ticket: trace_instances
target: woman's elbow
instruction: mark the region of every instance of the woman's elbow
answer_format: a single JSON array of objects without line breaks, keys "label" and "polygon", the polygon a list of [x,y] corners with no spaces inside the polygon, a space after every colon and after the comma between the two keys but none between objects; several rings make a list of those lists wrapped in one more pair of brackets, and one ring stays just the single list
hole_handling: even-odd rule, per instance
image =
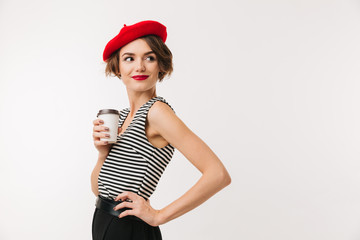
[{"label": "woman's elbow", "polygon": [[217,175],[216,181],[221,188],[223,188],[227,186],[231,183],[231,178],[228,172],[225,168],[221,169],[220,171],[218,170],[216,175]]},{"label": "woman's elbow", "polygon": [[230,185],[231,181],[231,178],[229,174],[226,169],[224,169],[222,175],[222,181],[225,188],[227,186]]},{"label": "woman's elbow", "polygon": [[221,165],[211,167],[207,169],[203,172],[202,171],[203,175],[207,175],[216,186],[221,189],[229,185],[231,182],[232,181],[230,176],[228,172],[225,167],[221,164]]}]

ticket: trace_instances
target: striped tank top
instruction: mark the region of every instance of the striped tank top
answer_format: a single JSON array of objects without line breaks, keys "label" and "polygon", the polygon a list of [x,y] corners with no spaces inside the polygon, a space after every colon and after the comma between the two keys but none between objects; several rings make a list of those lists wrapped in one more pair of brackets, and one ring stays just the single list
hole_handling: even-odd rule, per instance
[{"label": "striped tank top", "polygon": [[[158,96],[149,100],[140,107],[136,113],[133,119],[125,131],[119,136],[117,136],[117,142],[113,144],[106,159],[103,164],[98,177],[98,187],[100,195],[107,198],[113,199],[119,194],[125,191],[131,191],[147,199],[152,195],[162,174],[173,155],[175,148],[170,144],[162,148],[158,148],[152,145],[148,140],[145,133],[145,123],[147,114],[151,106],[157,101],[161,101],[165,103],[175,112],[173,108],[167,102],[163,97]],[[120,128],[130,111],[130,108],[126,108],[120,111],[119,126]]]}]

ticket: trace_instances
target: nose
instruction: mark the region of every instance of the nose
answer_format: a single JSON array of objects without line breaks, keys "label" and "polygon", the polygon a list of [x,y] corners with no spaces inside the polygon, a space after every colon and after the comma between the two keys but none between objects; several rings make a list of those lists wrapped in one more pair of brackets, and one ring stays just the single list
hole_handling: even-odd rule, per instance
[{"label": "nose", "polygon": [[145,66],[143,60],[139,60],[139,61],[136,67],[136,71],[141,71],[139,72],[144,71],[145,71]]}]

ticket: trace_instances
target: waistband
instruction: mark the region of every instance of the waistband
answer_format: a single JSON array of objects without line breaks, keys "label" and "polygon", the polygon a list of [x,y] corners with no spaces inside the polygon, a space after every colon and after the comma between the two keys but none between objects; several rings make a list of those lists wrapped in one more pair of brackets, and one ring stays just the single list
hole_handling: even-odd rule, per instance
[{"label": "waistband", "polygon": [[[123,208],[116,211],[112,209],[114,208],[114,207],[122,202],[123,201],[115,201],[111,199],[106,198],[100,195],[98,195],[96,199],[96,203],[95,204],[96,208],[104,211],[113,216],[119,217],[118,216],[124,211],[129,209],[131,208]],[[135,216],[131,215],[127,215],[124,219],[130,219],[139,221],[143,222],[143,220]]]}]

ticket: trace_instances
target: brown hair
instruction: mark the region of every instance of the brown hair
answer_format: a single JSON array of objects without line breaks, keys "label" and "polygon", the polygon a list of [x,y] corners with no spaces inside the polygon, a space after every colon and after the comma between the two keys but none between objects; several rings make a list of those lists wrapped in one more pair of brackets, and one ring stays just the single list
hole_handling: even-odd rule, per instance
[{"label": "brown hair", "polygon": [[[170,50],[161,39],[158,35],[146,35],[139,38],[146,40],[146,42],[155,54],[157,58],[158,63],[160,70],[158,78],[160,83],[166,75],[170,76],[173,71],[172,54]],[[120,78],[119,69],[119,54],[121,48],[112,53],[112,54],[106,61],[106,65],[105,72],[106,76],[112,76],[112,74]]]}]

